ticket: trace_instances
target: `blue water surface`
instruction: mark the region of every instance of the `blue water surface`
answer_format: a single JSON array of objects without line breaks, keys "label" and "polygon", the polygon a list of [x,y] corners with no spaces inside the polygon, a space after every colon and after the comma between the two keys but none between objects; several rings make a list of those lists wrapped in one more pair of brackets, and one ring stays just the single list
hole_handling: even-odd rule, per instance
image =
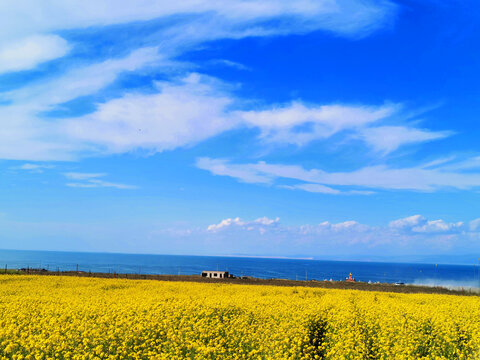
[{"label": "blue water surface", "polygon": [[146,274],[179,274],[183,275],[200,274],[202,270],[225,270],[237,276],[249,276],[266,279],[277,278],[296,280],[344,280],[351,272],[357,281],[390,283],[401,282],[408,284],[419,284],[456,287],[480,287],[479,266],[469,265],[456,265],[405,263],[394,263],[343,261],[333,261],[289,259],[202,256],[164,255],[71,252],[0,250],[0,268],[43,268],[53,271],[79,270],[83,271]]}]

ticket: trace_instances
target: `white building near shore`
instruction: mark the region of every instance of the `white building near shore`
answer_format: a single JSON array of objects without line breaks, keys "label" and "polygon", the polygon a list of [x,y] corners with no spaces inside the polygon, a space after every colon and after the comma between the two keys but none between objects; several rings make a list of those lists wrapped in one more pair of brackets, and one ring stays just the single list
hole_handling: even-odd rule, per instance
[{"label": "white building near shore", "polygon": [[202,274],[201,272],[202,277],[211,278],[223,279],[224,278],[229,278],[230,276],[228,271],[202,271]]}]

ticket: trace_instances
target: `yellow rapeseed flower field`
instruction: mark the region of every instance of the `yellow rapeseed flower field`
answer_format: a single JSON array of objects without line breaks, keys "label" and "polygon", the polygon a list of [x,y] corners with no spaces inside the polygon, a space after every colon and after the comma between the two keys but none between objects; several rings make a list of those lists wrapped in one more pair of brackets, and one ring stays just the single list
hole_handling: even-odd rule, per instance
[{"label": "yellow rapeseed flower field", "polygon": [[445,295],[417,295],[303,288],[171,282],[43,276],[24,276],[2,275],[0,279],[0,359],[317,359],[480,359],[480,298]]}]

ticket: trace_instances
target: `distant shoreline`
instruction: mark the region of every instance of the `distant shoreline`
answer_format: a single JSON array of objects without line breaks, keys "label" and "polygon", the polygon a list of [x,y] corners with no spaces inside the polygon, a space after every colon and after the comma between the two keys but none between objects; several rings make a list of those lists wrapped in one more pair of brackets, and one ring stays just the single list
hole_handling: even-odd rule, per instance
[{"label": "distant shoreline", "polygon": [[114,279],[142,280],[165,281],[193,282],[200,283],[228,284],[247,285],[258,285],[318,288],[369,291],[414,294],[441,294],[471,296],[480,296],[479,292],[469,288],[454,290],[439,286],[433,287],[429,286],[405,284],[406,285],[397,285],[389,283],[376,283],[337,281],[299,280],[277,279],[263,279],[251,277],[245,278],[235,278],[217,279],[205,278],[199,275],[167,275],[145,274],[111,273],[90,272],[78,271],[51,271],[44,269],[10,269],[5,273],[0,270],[0,276],[23,276],[27,275],[46,276],[69,276],[99,278]]},{"label": "distant shoreline", "polygon": [[[461,266],[480,266],[480,264],[474,255],[471,259],[460,261],[447,261],[444,259],[423,259],[413,258],[408,260],[404,258],[400,259],[396,258],[349,258],[333,257],[299,256],[256,255],[236,254],[179,254],[140,252],[108,251],[69,250],[35,249],[22,249],[0,248],[0,252],[4,251],[9,252],[44,253],[101,255],[157,256],[182,257],[217,258],[231,258],[287,260],[304,260],[324,262],[333,262],[348,263],[353,262],[387,264],[403,264],[408,265],[413,264],[424,265]],[[461,256],[463,259],[465,256]]]},{"label": "distant shoreline", "polygon": [[[265,259],[273,259],[294,260],[315,260],[315,258],[313,257],[292,257],[280,256],[276,256],[246,255],[211,255],[213,257],[240,258],[244,258]],[[190,255],[193,256],[197,256],[195,255]],[[319,260],[322,261],[324,260]]]}]

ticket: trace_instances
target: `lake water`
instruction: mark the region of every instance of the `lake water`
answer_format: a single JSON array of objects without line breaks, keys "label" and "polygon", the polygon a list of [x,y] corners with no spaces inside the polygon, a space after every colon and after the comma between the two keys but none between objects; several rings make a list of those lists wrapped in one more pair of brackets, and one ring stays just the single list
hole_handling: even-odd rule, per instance
[{"label": "lake water", "polygon": [[26,267],[35,268],[43,268],[53,271],[77,270],[83,271],[152,274],[180,274],[185,275],[200,274],[202,270],[225,270],[237,276],[250,276],[260,278],[279,278],[295,280],[323,280],[327,279],[342,280],[351,272],[358,281],[384,282],[391,283],[397,282],[454,287],[479,287],[480,282],[479,267],[472,265],[455,265],[404,263],[361,262],[351,261],[333,261],[286,259],[232,257],[155,255],[99,253],[32,251],[7,250],[0,250],[0,270],[6,265],[9,269]]}]

